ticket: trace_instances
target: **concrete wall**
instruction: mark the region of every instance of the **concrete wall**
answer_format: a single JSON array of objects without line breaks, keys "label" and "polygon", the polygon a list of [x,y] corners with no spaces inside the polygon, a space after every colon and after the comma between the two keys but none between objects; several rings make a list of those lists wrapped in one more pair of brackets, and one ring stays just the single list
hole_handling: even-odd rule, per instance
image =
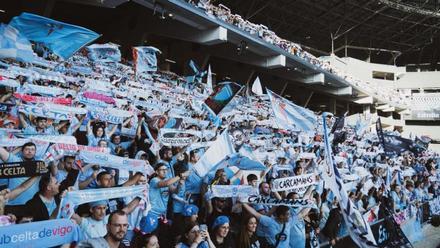
[{"label": "concrete wall", "polygon": [[440,88],[440,72],[438,71],[432,71],[428,72],[408,72],[402,75],[399,80],[398,79],[396,85],[398,89],[412,89],[425,88],[423,89],[430,88]]}]

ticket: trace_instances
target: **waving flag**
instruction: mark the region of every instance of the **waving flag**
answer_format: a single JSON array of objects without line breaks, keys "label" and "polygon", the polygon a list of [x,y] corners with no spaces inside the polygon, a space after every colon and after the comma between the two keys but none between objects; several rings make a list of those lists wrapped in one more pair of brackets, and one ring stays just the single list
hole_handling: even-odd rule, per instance
[{"label": "waving flag", "polygon": [[267,90],[275,117],[279,126],[284,129],[293,129],[294,127],[303,131],[313,131],[316,126],[317,122],[315,114],[311,111],[307,109],[294,104],[286,99],[276,94],[268,89]]},{"label": "waving flag", "polygon": [[0,58],[12,58],[24,62],[33,62],[34,56],[31,44],[28,39],[27,39],[16,29],[10,25],[0,24]]},{"label": "waving flag", "polygon": [[242,86],[232,82],[225,82],[216,86],[213,93],[206,99],[204,103],[213,113],[215,115],[219,114],[234,97],[242,88]]},{"label": "waving flag", "polygon": [[257,77],[254,82],[252,86],[252,92],[256,94],[257,95],[263,95],[263,91],[259,77]]},{"label": "waving flag", "polygon": [[121,60],[121,53],[118,47],[118,45],[110,43],[105,43],[107,44],[94,44],[86,47],[86,48],[88,52],[88,58],[93,61],[106,62],[120,62]]},{"label": "waving flag", "polygon": [[207,79],[207,89],[209,93],[212,93],[213,91],[212,78],[212,74],[210,65],[208,66]]},{"label": "waving flag", "polygon": [[338,200],[342,211],[342,215],[347,227],[349,235],[352,239],[359,247],[364,248],[376,247],[376,242],[374,236],[368,223],[360,213],[356,206],[352,202],[348,196],[347,192],[343,188],[344,183],[342,178],[335,163],[329,141],[326,120],[326,114],[322,114],[323,124],[325,152],[325,159],[328,169],[325,169],[324,174],[324,180]]},{"label": "waving flag", "polygon": [[82,27],[61,22],[37,15],[24,12],[19,16],[14,17],[9,24],[15,28],[29,40],[42,43],[54,53],[64,59],[67,59],[84,46],[97,39],[100,35],[88,29]]},{"label": "waving flag", "polygon": [[231,155],[231,154],[235,153],[234,147],[230,139],[230,138],[228,133],[226,129],[221,135],[217,136],[217,139],[211,146],[203,155],[197,162],[194,166],[194,168],[199,177],[203,177],[215,166],[227,156]]},{"label": "waving flag", "polygon": [[384,149],[385,154],[389,156],[395,155],[396,154],[400,155],[402,153],[406,151],[411,151],[415,152],[415,147],[412,140],[404,138],[399,136],[387,134],[383,133],[381,122],[379,117],[376,123],[376,130],[379,140],[381,143]]},{"label": "waving flag", "polygon": [[202,71],[195,63],[192,59],[191,61],[190,59],[189,66],[193,71],[195,73],[193,76],[187,77],[189,80],[192,80],[188,82],[190,83],[200,83],[202,82],[202,78],[208,73],[206,71]]},{"label": "waving flag", "polygon": [[161,52],[160,50],[154,47],[150,46],[142,46],[138,47],[133,47],[133,58],[135,66],[135,70],[137,75],[144,72],[157,71],[157,59],[156,54]]}]

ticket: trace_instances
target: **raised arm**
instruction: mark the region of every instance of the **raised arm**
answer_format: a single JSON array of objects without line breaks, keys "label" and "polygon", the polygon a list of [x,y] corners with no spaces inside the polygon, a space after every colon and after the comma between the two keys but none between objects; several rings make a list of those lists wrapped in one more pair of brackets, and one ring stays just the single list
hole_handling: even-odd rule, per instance
[{"label": "raised arm", "polygon": [[[115,124],[109,132],[108,135],[108,137],[110,137],[114,134],[117,129],[118,125]],[[106,122],[106,126],[109,126],[107,124]]]},{"label": "raised arm", "polygon": [[21,124],[23,128],[25,128],[29,125],[28,124],[26,120],[26,118],[23,113],[19,113],[19,119]]},{"label": "raised arm", "polygon": [[25,191],[36,182],[39,178],[39,176],[35,176],[28,178],[26,181],[19,185],[19,186],[8,193],[7,196],[9,200],[13,200],[18,196]]},{"label": "raised arm", "polygon": [[134,211],[134,210],[138,205],[140,201],[140,198],[139,197],[135,197],[127,206],[122,209],[126,214],[129,214]]},{"label": "raised arm", "polygon": [[254,216],[259,220],[263,215],[258,212],[253,208],[246,203],[242,203],[242,205],[250,214]]},{"label": "raised arm", "polygon": [[0,147],[0,159],[4,162],[6,162],[8,160],[9,156],[10,155],[8,151],[2,147]]}]

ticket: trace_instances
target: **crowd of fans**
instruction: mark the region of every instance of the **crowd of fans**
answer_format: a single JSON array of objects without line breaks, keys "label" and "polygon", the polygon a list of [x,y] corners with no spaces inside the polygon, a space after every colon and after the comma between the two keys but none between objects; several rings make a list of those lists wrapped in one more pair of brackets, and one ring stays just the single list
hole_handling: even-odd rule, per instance
[{"label": "crowd of fans", "polygon": [[[91,202],[77,206],[70,218],[80,226],[83,236],[77,247],[235,247],[314,247],[318,241],[335,244],[344,232],[344,224],[341,217],[341,207],[331,191],[326,188],[320,175],[324,156],[322,123],[312,132],[280,130],[275,124],[270,102],[266,96],[238,96],[220,115],[223,124],[215,126],[199,103],[208,96],[204,91],[204,84],[188,88],[185,79],[170,72],[145,73],[137,76],[131,67],[120,63],[107,63],[91,62],[84,54],[78,54],[65,63],[41,59],[32,65],[3,59],[0,70],[1,136],[0,158],[4,163],[43,160],[50,169],[50,173],[40,176],[0,179],[0,218],[2,226],[47,220],[59,217],[61,199],[70,192],[84,190],[145,185],[149,191],[146,197],[137,196]],[[406,152],[394,157],[385,156],[376,134],[367,130],[368,122],[354,127],[346,125],[342,130],[344,138],[333,138],[333,150],[336,162],[351,200],[371,223],[386,216],[386,206],[391,206],[391,212],[414,214],[420,204],[439,196],[438,154],[428,150],[418,154]],[[225,130],[229,130],[238,153],[265,164],[266,170],[257,172],[228,167],[212,171],[202,178],[195,172],[194,167],[210,145]],[[210,185],[251,185],[259,195],[281,199],[310,199],[317,205],[313,208],[301,208],[242,203],[238,198],[210,197]],[[86,148],[103,154],[144,161],[148,167],[144,172],[116,169],[110,164],[85,163],[79,153]],[[317,183],[301,191],[273,191],[271,183],[274,179],[308,174],[313,172]],[[193,138],[190,145],[169,147],[162,144],[161,130],[166,128],[196,131],[203,133]],[[72,138],[77,147],[63,153],[54,152],[56,145],[72,144]],[[335,118],[329,117],[325,125],[332,126]],[[59,110],[59,115],[53,117],[49,112]],[[67,113],[69,118],[57,118]],[[178,137],[189,137],[186,132]]]},{"label": "crowd of fans", "polygon": [[205,11],[207,15],[211,16],[218,19],[235,26],[242,30],[258,37],[269,43],[278,47],[293,55],[297,56],[312,64],[338,76],[353,85],[360,88],[368,93],[368,94],[377,96],[389,102],[404,105],[408,104],[407,103],[394,88],[385,88],[374,83],[357,79],[349,73],[338,68],[333,65],[328,61],[317,57],[303,49],[300,44],[284,39],[278,36],[267,27],[261,24],[255,24],[245,19],[237,14],[233,14],[229,8],[221,4],[216,6],[209,0],[204,0],[194,1],[190,0],[188,2]]}]

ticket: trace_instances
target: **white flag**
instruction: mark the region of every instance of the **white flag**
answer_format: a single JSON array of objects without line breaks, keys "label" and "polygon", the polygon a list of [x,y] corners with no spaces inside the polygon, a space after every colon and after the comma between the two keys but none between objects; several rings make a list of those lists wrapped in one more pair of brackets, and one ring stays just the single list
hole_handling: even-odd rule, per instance
[{"label": "white flag", "polygon": [[208,66],[207,81],[207,89],[209,93],[212,93],[213,91],[212,78],[212,74],[210,65]]},{"label": "white flag", "polygon": [[194,166],[195,171],[200,177],[204,177],[214,166],[227,156],[235,153],[234,147],[226,130],[220,135],[219,135],[217,139],[207,151],[203,155],[200,159]]},{"label": "white flag", "polygon": [[261,83],[259,78],[258,75],[254,82],[252,86],[252,92],[258,95],[263,95],[263,92]]}]

